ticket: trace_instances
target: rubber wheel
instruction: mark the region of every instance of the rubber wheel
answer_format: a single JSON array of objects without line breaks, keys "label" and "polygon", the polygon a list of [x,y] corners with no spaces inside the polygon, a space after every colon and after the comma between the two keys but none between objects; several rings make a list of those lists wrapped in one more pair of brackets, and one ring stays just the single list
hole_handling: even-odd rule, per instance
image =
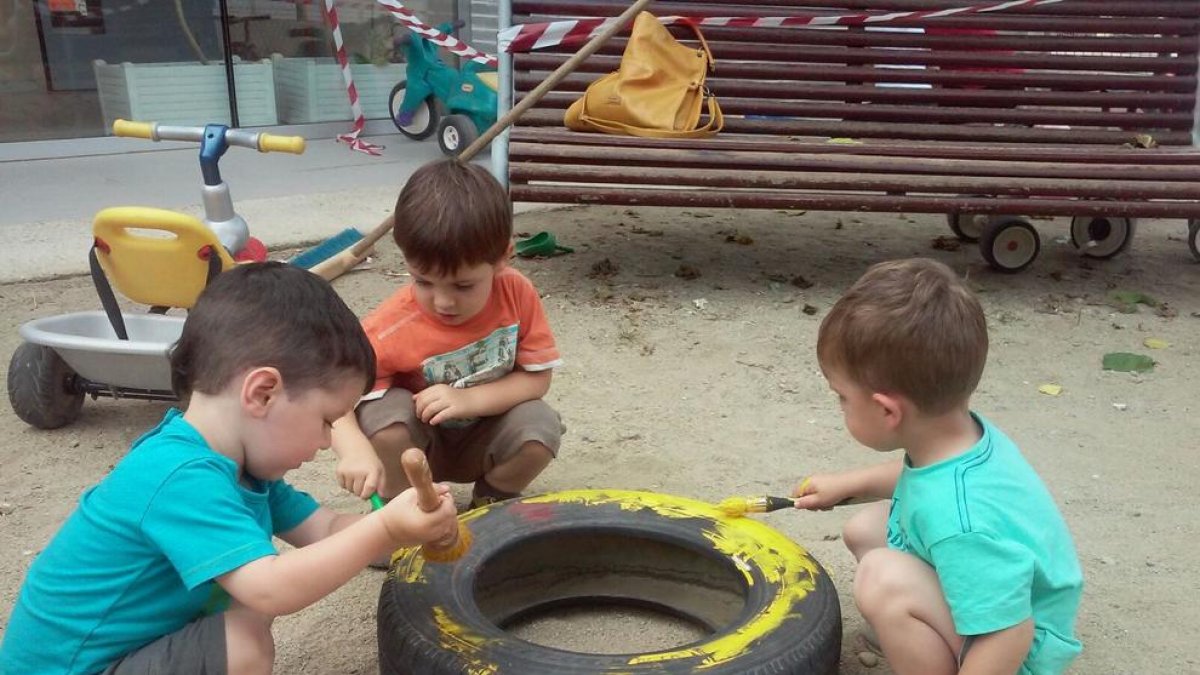
[{"label": "rubber wheel", "polygon": [[74,385],[75,373],[52,348],[30,343],[22,343],[15,351],[11,359],[7,379],[8,396],[14,412],[23,421],[32,426],[42,429],[55,429],[69,424],[79,417],[85,394]]},{"label": "rubber wheel", "polygon": [[[397,551],[381,592],[378,610],[379,666],[382,674],[438,675],[477,672],[493,675],[584,675],[604,673],[832,674],[837,672],[842,636],[839,600],[828,574],[807,552],[775,530],[750,518],[726,519],[711,504],[645,492],[579,490],[507,501],[467,513],[463,518],[474,539],[464,556],[454,563],[427,563],[417,548]],[[690,621],[707,635],[694,642],[651,653],[585,653],[535,644],[515,637],[505,629],[554,609],[601,604],[648,607]]]},{"label": "rubber wheel", "polygon": [[426,98],[414,111],[412,117],[406,124],[401,122],[400,109],[405,95],[406,83],[402,82],[394,87],[389,96],[389,111],[393,122],[399,131],[407,137],[413,140],[422,140],[429,137],[437,128],[440,115],[436,101],[432,95]]},{"label": "rubber wheel", "polygon": [[1188,245],[1195,260],[1200,261],[1200,242],[1197,241],[1200,236],[1200,219],[1193,219],[1189,221]]},{"label": "rubber wheel", "polygon": [[1136,220],[1125,217],[1105,217],[1077,216],[1072,219],[1070,230],[1072,244],[1088,257],[1099,259],[1109,259],[1126,250],[1133,239]]},{"label": "rubber wheel", "polygon": [[982,255],[989,265],[998,271],[1006,273],[1015,273],[1023,270],[1035,260],[1040,252],[1040,238],[1036,230],[1028,220],[1017,216],[1001,216],[990,221],[983,231],[979,246]]},{"label": "rubber wheel", "polygon": [[443,118],[438,129],[438,137],[439,145],[443,153],[449,156],[458,156],[461,152],[478,138],[478,132],[473,122],[468,116],[459,114],[452,114]]},{"label": "rubber wheel", "polygon": [[[949,227],[958,239],[967,243],[978,243],[983,231],[992,216],[988,214],[957,212],[947,213],[947,222]],[[966,197],[975,198],[984,197],[984,195],[965,195]]]}]

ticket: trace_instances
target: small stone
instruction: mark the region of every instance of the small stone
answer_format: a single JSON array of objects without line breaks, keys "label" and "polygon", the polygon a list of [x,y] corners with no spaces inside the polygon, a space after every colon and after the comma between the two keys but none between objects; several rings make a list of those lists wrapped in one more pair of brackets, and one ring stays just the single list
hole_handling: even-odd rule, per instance
[{"label": "small stone", "polygon": [[9,515],[15,511],[15,507],[11,503],[5,502],[0,502],[0,515]]},{"label": "small stone", "polygon": [[858,653],[858,659],[866,668],[873,668],[877,666],[879,662],[879,657],[871,651],[863,651]]},{"label": "small stone", "polygon": [[675,271],[674,276],[687,280],[693,280],[700,277],[701,275],[700,271],[691,265],[683,264]]},{"label": "small stone", "polygon": [[810,316],[817,314],[818,308],[814,306],[809,304],[805,304],[802,309],[803,313]]},{"label": "small stone", "polygon": [[1109,556],[1101,556],[1097,559],[1101,564],[1108,565],[1116,565],[1116,560]]},{"label": "small stone", "polygon": [[29,549],[27,549],[22,551],[22,555],[27,557],[28,556],[34,555],[34,551]]},{"label": "small stone", "polygon": [[1127,410],[1127,404],[1123,403],[1113,403],[1112,405],[1115,410],[1119,411],[1123,411]]}]

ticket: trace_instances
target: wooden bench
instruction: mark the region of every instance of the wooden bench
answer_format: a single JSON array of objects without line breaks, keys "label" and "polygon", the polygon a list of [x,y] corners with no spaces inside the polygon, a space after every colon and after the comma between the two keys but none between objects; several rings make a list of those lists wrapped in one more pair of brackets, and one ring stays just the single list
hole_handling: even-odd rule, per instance
[{"label": "wooden bench", "polygon": [[[1034,261],[1040,249],[1039,235],[1027,216],[1072,216],[1071,238],[1084,255],[1105,259],[1126,250],[1137,217],[1188,218],[1190,247],[1196,257],[1200,214],[1200,114],[1197,103],[1200,2],[1193,0],[1065,0],[1061,3],[863,28],[703,27],[717,63],[707,82],[725,110],[726,128],[715,137],[701,140],[665,140],[573,132],[563,127],[563,112],[598,75],[617,69],[626,39],[615,38],[521,118],[509,135],[505,165],[514,201],[593,204],[944,213],[960,239],[979,242],[984,259],[999,270],[1016,272]],[[989,4],[992,0],[660,0],[649,7],[655,14],[699,17],[824,15],[933,9]],[[627,6],[623,0],[501,0],[501,17],[511,10],[512,25],[570,18],[616,16]],[[502,63],[502,81],[510,77],[518,101],[579,46],[573,45],[514,55]],[[672,29],[685,43],[689,31]]]}]

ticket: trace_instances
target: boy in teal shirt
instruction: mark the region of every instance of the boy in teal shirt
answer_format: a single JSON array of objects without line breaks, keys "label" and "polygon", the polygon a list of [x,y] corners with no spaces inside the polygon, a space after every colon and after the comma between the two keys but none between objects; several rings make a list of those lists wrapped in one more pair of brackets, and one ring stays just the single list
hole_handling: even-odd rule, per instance
[{"label": "boy in teal shirt", "polygon": [[[400,546],[448,538],[457,532],[453,502],[444,486],[439,510],[423,513],[410,490],[373,514],[335,514],[281,479],[330,443],[332,422],[349,412],[374,379],[374,356],[357,319],[326,282],[304,270],[279,263],[241,265],[216,277],[192,309],[171,355],[173,386],[186,405],[186,412],[171,410],[160,424],[138,440],[108,476],[82,495],[78,507],[30,567],[15,605],[0,650],[0,674],[62,673],[149,674],[271,673],[274,656],[272,618],[300,610],[341,586],[369,563]],[[274,535],[296,547],[280,555],[271,540]]]},{"label": "boy in teal shirt", "polygon": [[990,673],[1046,675],[1062,673],[1082,650],[1073,630],[1082,591],[1082,574],[1069,531],[1049,492],[1012,441],[991,423],[970,411],[969,399],[982,377],[988,346],[986,322],[979,302],[947,266],[924,258],[876,264],[846,292],[821,323],[817,349],[821,367],[843,410],[847,430],[857,441],[878,452],[905,450],[900,460],[842,473],[815,475],[803,480],[794,491],[797,508],[824,509],[856,496],[884,500],[866,507],[846,523],[843,540],[858,560],[853,596],[896,674]]}]

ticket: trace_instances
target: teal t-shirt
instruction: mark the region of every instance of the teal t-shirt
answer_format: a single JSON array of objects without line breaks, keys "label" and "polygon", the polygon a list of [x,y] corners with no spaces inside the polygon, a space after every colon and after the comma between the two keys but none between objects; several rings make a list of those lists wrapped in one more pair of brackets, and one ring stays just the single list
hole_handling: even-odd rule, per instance
[{"label": "teal t-shirt", "polygon": [[1034,624],[1034,641],[1021,673],[1044,675],[1062,673],[1083,648],[1073,633],[1082,592],[1083,578],[1071,535],[1051,495],[1012,441],[984,418],[975,415],[983,436],[968,452],[935,464],[914,469],[907,457],[893,496],[888,528],[889,547],[916,555],[935,569],[958,633],[964,636],[982,635],[1010,627],[1032,617]]},{"label": "teal t-shirt", "polygon": [[75,511],[32,564],[16,601],[0,650],[0,674],[91,673],[102,671],[109,663],[158,638],[178,630],[212,608],[209,602],[219,588],[212,580],[258,558],[276,554],[271,535],[297,527],[319,507],[311,497],[281,481],[239,483],[237,464],[209,448],[199,433],[175,410],[170,410],[159,425],[137,441],[124,459],[97,485],[84,492]]}]

